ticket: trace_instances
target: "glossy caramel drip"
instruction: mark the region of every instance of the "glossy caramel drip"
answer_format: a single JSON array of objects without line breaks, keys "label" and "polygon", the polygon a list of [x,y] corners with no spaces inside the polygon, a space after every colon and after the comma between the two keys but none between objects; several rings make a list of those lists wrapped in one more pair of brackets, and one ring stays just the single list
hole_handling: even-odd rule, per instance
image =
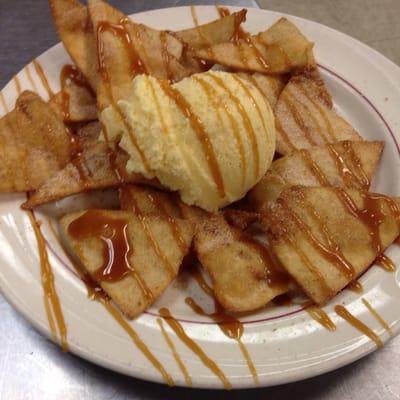
[{"label": "glossy caramel drip", "polygon": [[258,374],[249,354],[247,348],[241,340],[243,334],[244,328],[242,323],[238,320],[232,316],[224,312],[220,305],[216,301],[215,303],[216,311],[212,313],[206,313],[201,306],[198,305],[193,298],[187,297],[184,302],[189,305],[194,312],[200,315],[209,317],[216,322],[223,333],[228,337],[237,341],[248,366],[250,372],[251,372],[253,379],[258,386],[259,383]]},{"label": "glossy caramel drip", "polygon": [[379,314],[368,301],[364,298],[362,298],[362,301],[363,303],[374,317],[383,328],[391,335],[393,334],[393,333],[390,327],[387,323]]},{"label": "glossy caramel drip", "polygon": [[87,170],[81,155],[78,154],[76,157],[71,160],[71,163],[75,168],[78,173],[79,177],[79,182],[82,186],[83,191],[84,190],[89,190],[90,188],[89,182],[89,178]]},{"label": "glossy caramel drip", "polygon": [[175,360],[184,377],[185,381],[188,386],[192,386],[192,379],[189,373],[178,352],[177,351],[175,346],[169,335],[164,327],[163,323],[163,319],[157,318],[157,322],[159,326],[163,336],[167,344],[170,349]]},{"label": "glossy caramel drip", "polygon": [[341,188],[334,188],[338,197],[349,213],[362,222],[368,230],[371,238],[371,243],[373,251],[377,254],[379,254],[383,251],[379,231],[379,226],[385,220],[385,215],[382,211],[382,206],[381,202],[386,202],[394,217],[399,221],[399,211],[396,203],[390,198],[384,195],[366,192],[362,192],[363,206],[360,210],[350,196]]},{"label": "glossy caramel drip", "polygon": [[129,259],[132,251],[127,234],[128,220],[124,219],[113,218],[107,215],[104,211],[92,209],[87,211],[78,218],[70,223],[68,230],[69,234],[76,240],[83,240],[95,237],[101,240],[103,244],[103,257],[101,267],[93,273],[93,278],[98,281],[116,282],[129,275],[134,277],[146,299],[151,301],[153,297],[152,293],[140,275],[136,270]]},{"label": "glossy caramel drip", "polygon": [[304,307],[305,310],[311,317],[313,319],[321,325],[328,330],[332,332],[336,330],[336,326],[329,316],[324,310],[317,306],[313,304]]},{"label": "glossy caramel drip", "polygon": [[172,73],[170,65],[170,54],[168,50],[168,41],[167,43],[168,33],[165,31],[161,31],[160,34],[161,50],[161,54],[165,68],[166,74],[167,79],[170,80],[172,79]]},{"label": "glossy caramel drip", "polygon": [[360,186],[362,189],[366,190],[369,188],[370,184],[371,183],[369,178],[363,169],[361,161],[356,154],[352,146],[352,145],[351,141],[344,141],[343,144],[344,147],[346,152],[351,160],[353,165],[358,172],[357,179],[359,180]]},{"label": "glossy caramel drip", "polygon": [[383,254],[378,255],[376,259],[375,260],[375,264],[379,265],[382,268],[386,271],[389,272],[394,272],[396,269],[396,267],[393,261],[389,257],[382,253]]},{"label": "glossy caramel drip", "polygon": [[223,384],[225,389],[231,389],[232,386],[228,379],[223,372],[213,360],[207,356],[200,346],[187,335],[182,326],[171,314],[168,309],[162,307],[159,311],[160,314],[164,319],[170,327],[181,340],[192,352],[196,354],[206,367],[216,375],[220,380]]},{"label": "glossy caramel drip", "polygon": [[194,5],[193,5],[189,7],[191,8],[190,9],[193,22],[196,28],[197,27],[199,26],[199,23],[196,9]]},{"label": "glossy caramel drip", "polygon": [[149,241],[154,252],[157,256],[162,262],[166,268],[171,278],[175,278],[176,272],[174,266],[173,266],[165,253],[164,253],[154,235],[145,215],[143,214],[141,209],[138,203],[135,198],[135,195],[130,191],[130,199],[133,206],[133,211],[138,218],[140,222],[147,239]]},{"label": "glossy caramel drip", "polygon": [[259,150],[258,146],[255,132],[248,115],[242,104],[239,99],[229,88],[224,82],[221,78],[213,74],[208,75],[220,88],[226,92],[230,99],[233,103],[241,116],[243,123],[251,143],[252,151],[254,158],[254,175],[259,177],[260,169]]},{"label": "glossy caramel drip", "polygon": [[86,89],[91,92],[93,92],[92,91],[86,79],[81,73],[75,65],[69,64],[67,64],[63,66],[63,67],[60,74],[60,83],[62,90],[67,85],[71,83],[75,84],[77,86],[82,87]]},{"label": "glossy caramel drip", "polygon": [[[229,120],[234,135],[236,146],[238,150],[240,158],[242,175],[241,176],[242,182],[244,182],[246,176],[247,166],[245,155],[245,151],[244,146],[240,132],[239,126],[227,103],[223,102],[222,104],[224,108],[225,113]],[[191,78],[196,81],[203,89],[212,105],[216,109],[217,115],[220,121],[221,127],[223,127],[223,122],[220,115],[219,110],[220,104],[217,104],[218,93],[212,85],[205,80],[195,76]]]},{"label": "glossy caramel drip", "polygon": [[311,204],[306,201],[304,194],[300,191],[298,191],[302,207],[307,209],[308,213],[314,218],[318,224],[320,229],[324,236],[326,244],[319,240],[314,234],[308,224],[304,222],[298,214],[288,205],[283,198],[280,203],[289,218],[296,224],[300,231],[304,233],[308,240],[317,252],[326,260],[337,267],[339,271],[349,279],[353,279],[355,271],[353,267],[344,257],[339,247],[334,241],[329,232],[321,216],[316,211]]},{"label": "glossy caramel drip", "polygon": [[57,341],[57,328],[60,338],[60,345],[64,351],[68,351],[67,334],[67,330],[59,298],[55,287],[54,276],[51,265],[49,261],[46,245],[46,242],[40,228],[40,224],[36,219],[32,211],[28,211],[28,215],[37,241],[39,255],[41,268],[41,279],[44,296],[44,302],[51,333],[55,341]]},{"label": "glossy caramel drip", "polygon": [[1,90],[0,95],[0,101],[5,112],[8,113],[9,111],[9,109],[6,102],[4,95],[4,94]]},{"label": "glossy caramel drip", "polygon": [[330,142],[337,142],[338,140],[334,133],[332,125],[328,117],[327,117],[325,109],[319,104],[319,102],[314,100],[311,96],[308,91],[308,89],[303,86],[303,83],[299,82],[296,86],[301,92],[312,104],[317,110],[326,125],[328,134],[331,138]]},{"label": "glossy caramel drip", "polygon": [[20,95],[22,91],[22,89],[20,81],[17,75],[16,74],[13,78],[13,81],[15,85],[15,90],[16,88],[17,95]]},{"label": "glossy caramel drip", "polygon": [[250,235],[241,235],[240,240],[253,248],[258,254],[260,258],[264,264],[264,275],[263,277],[267,283],[271,288],[275,288],[284,287],[289,283],[289,278],[287,274],[283,269],[279,267],[278,262],[268,247],[264,246]]},{"label": "glossy caramel drip", "polygon": [[312,158],[309,151],[306,149],[301,149],[300,148],[299,153],[307,166],[307,167],[311,172],[317,179],[319,183],[323,186],[330,186],[330,181],[329,183],[328,179],[321,169],[318,165]]},{"label": "glossy caramel drip", "polygon": [[160,86],[166,95],[170,97],[188,120],[191,126],[195,132],[200,143],[204,154],[206,158],[219,194],[222,199],[225,195],[224,183],[214,148],[205,128],[201,120],[193,111],[191,106],[182,94],[178,90],[174,88],[166,81],[160,81]]},{"label": "glossy caramel drip", "polygon": [[32,88],[35,93],[39,92],[38,91],[37,86],[33,78],[30,70],[28,65],[26,66],[25,66],[24,70]]},{"label": "glossy caramel drip", "polygon": [[355,187],[359,188],[363,186],[361,186],[358,178],[348,166],[343,158],[335,148],[333,144],[329,144],[328,149],[335,163],[336,168],[338,172],[341,176],[346,187]]},{"label": "glossy caramel drip", "polygon": [[356,293],[363,293],[363,288],[362,284],[358,281],[353,281],[349,283],[346,288]]},{"label": "glossy caramel drip", "polygon": [[35,69],[35,70],[41,81],[43,86],[47,92],[50,99],[51,98],[54,96],[54,93],[51,88],[49,82],[39,61],[35,60],[32,63]]},{"label": "glossy caramel drip", "polygon": [[382,347],[383,343],[379,337],[366,325],[361,321],[353,315],[342,305],[336,305],[334,309],[337,314],[351,324],[355,328],[367,336],[373,341],[374,341],[377,347]]},{"label": "glossy caramel drip", "polygon": [[225,17],[230,16],[231,14],[228,8],[215,5],[216,9],[221,19]]},{"label": "glossy caramel drip", "polygon": [[[138,144],[134,131],[127,121],[118,104],[115,100],[112,89],[109,74],[107,68],[104,51],[103,34],[108,31],[118,37],[123,44],[130,59],[132,78],[133,78],[138,74],[145,74],[147,71],[132,42],[128,31],[125,26],[126,20],[122,19],[119,24],[112,24],[106,21],[102,21],[97,28],[97,54],[99,69],[99,73],[107,93],[111,105],[118,114],[128,134],[132,144],[138,153],[145,169],[149,171],[149,167],[148,162],[142,150]],[[106,141],[108,141],[107,129],[103,129]]]},{"label": "glossy caramel drip", "polygon": [[317,143],[312,136],[312,133],[309,128],[305,123],[301,114],[297,109],[295,104],[292,101],[289,95],[285,92],[284,91],[280,97],[286,106],[295,123],[302,132],[309,143],[309,144],[313,146],[317,145]]}]

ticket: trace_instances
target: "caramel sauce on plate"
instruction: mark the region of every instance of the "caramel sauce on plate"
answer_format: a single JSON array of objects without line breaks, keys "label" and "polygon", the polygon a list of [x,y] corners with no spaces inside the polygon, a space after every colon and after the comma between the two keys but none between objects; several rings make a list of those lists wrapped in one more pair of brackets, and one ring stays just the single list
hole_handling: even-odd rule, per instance
[{"label": "caramel sauce on plate", "polygon": [[24,70],[29,81],[31,86],[32,86],[33,91],[37,93],[38,91],[36,84],[33,78],[28,65],[26,65],[24,69]]},{"label": "caramel sauce on plate", "polygon": [[171,314],[167,308],[161,308],[159,311],[160,314],[164,319],[170,327],[181,340],[192,352],[196,354],[206,367],[212,371],[220,380],[223,384],[225,389],[231,389],[232,386],[228,379],[223,372],[213,360],[207,356],[200,346],[187,335],[182,326]]},{"label": "caramel sauce on plate", "polygon": [[16,75],[13,77],[13,81],[15,85],[15,88],[18,96],[19,95],[22,93],[22,89],[20,81],[17,75]]},{"label": "caramel sauce on plate", "polygon": [[332,332],[336,330],[336,326],[333,322],[329,316],[324,310],[317,306],[311,303],[311,305],[306,305],[304,309],[311,317],[313,319],[321,325],[328,330]]},{"label": "caramel sauce on plate", "polygon": [[46,90],[48,94],[48,97],[51,98],[54,96],[54,93],[51,88],[49,82],[43,69],[41,65],[38,60],[33,60],[32,63],[34,67],[36,72],[40,79],[43,86]]},{"label": "caramel sauce on plate", "polygon": [[28,211],[28,215],[37,241],[41,270],[41,279],[44,295],[44,300],[45,308],[50,329],[53,339],[57,342],[57,330],[60,337],[59,343],[64,351],[68,351],[67,334],[67,330],[59,298],[55,287],[54,276],[51,265],[49,261],[46,245],[46,243],[40,228],[40,224],[36,219],[32,211]]},{"label": "caramel sauce on plate", "polygon": [[93,277],[96,281],[101,281],[116,282],[128,275],[132,276],[137,282],[145,298],[149,300],[153,299],[152,293],[134,267],[129,259],[132,251],[127,232],[129,220],[109,217],[107,214],[100,210],[91,209],[85,212],[82,216],[71,222],[68,228],[69,233],[75,240],[84,240],[95,236],[103,242],[103,256],[102,265],[98,270],[94,272]]},{"label": "caramel sauce on plate", "polygon": [[391,335],[393,334],[392,330],[386,322],[373,307],[365,298],[361,298],[363,303],[368,309],[381,326]]},{"label": "caramel sauce on plate", "polygon": [[0,101],[6,113],[10,112],[9,111],[9,109],[6,102],[4,95],[4,94],[1,90],[0,95]]},{"label": "caramel sauce on plate", "polygon": [[366,325],[361,321],[353,315],[342,305],[336,305],[334,309],[337,314],[352,325],[355,328],[367,336],[373,341],[374,341],[377,347],[382,347],[383,343],[381,339]]},{"label": "caramel sauce on plate", "polygon": [[356,293],[363,293],[363,288],[362,284],[358,281],[353,281],[349,283],[346,288]]},{"label": "caramel sauce on plate", "polygon": [[390,272],[394,272],[396,269],[396,267],[393,261],[389,257],[382,253],[376,258],[375,263],[385,270],[386,271]]}]

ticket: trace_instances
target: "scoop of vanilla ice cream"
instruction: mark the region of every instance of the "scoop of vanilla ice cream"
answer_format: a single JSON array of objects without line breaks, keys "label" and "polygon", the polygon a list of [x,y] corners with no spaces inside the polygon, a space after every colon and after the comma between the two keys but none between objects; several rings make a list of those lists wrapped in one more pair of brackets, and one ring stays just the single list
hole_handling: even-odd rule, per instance
[{"label": "scoop of vanilla ice cream", "polygon": [[150,179],[156,177],[165,187],[178,192],[185,203],[198,206],[209,211],[215,211],[243,197],[264,175],[271,163],[275,150],[276,135],[273,113],[268,103],[257,88],[249,82],[234,74],[223,72],[211,71],[194,75],[170,86],[152,77],[143,75],[137,76],[133,81],[131,97],[118,102],[120,113],[109,107],[103,111],[101,118],[109,137],[122,137],[119,144],[130,156],[127,166],[128,171],[138,172]]}]

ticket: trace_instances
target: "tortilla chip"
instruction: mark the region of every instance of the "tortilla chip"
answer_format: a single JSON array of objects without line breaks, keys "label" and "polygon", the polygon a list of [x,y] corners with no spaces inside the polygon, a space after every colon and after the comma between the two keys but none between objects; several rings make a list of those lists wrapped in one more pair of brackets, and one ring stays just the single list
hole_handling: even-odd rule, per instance
[{"label": "tortilla chip", "polygon": [[50,103],[62,116],[63,120],[68,123],[71,122],[85,122],[95,120],[97,119],[97,111],[96,98],[92,91],[85,87],[76,84],[72,82],[64,87],[61,91],[51,98]]},{"label": "tortilla chip", "polygon": [[279,74],[291,72],[315,66],[315,62],[312,51],[314,45],[304,37],[294,24],[289,21],[285,18],[281,18],[267,30],[256,35],[250,35],[232,42],[228,42],[215,45],[208,48],[201,49],[195,52],[196,57],[220,65],[237,70],[266,73],[271,74]]},{"label": "tortilla chip", "polygon": [[63,169],[57,173],[34,192],[30,197],[22,206],[23,209],[30,209],[46,203],[64,198],[74,194],[81,193],[96,189],[102,189],[112,187],[116,187],[127,182],[136,182],[144,179],[139,174],[126,174],[125,167],[128,157],[123,151],[111,151],[105,143],[97,143],[97,144],[85,150],[77,156]]},{"label": "tortilla chip", "polygon": [[[187,221],[179,219],[174,220],[184,241],[184,249],[177,243],[168,225],[163,220],[156,216],[147,216],[145,220],[141,217],[139,209],[135,212],[100,210],[89,210],[82,213],[69,214],[62,218],[60,222],[63,232],[68,243],[80,260],[85,269],[119,307],[128,318],[133,318],[140,314],[158,298],[176,276],[183,259],[189,250],[193,234],[192,225]],[[116,221],[120,221],[119,225],[123,224],[126,228],[125,232],[129,247],[126,258],[133,272],[129,272],[121,279],[113,281],[99,280],[96,273],[104,263],[104,241],[99,237],[107,235],[107,229],[113,229],[113,235],[116,235],[116,229],[111,227]],[[95,218],[106,221],[108,227],[104,226],[104,232],[94,232],[86,237],[74,237],[71,233],[69,228],[73,222],[90,213]],[[121,252],[123,249],[115,246],[114,250]],[[124,255],[114,253],[115,259]]]},{"label": "tortilla chip", "polygon": [[72,148],[71,143],[71,135],[58,114],[36,94],[25,90],[17,99],[15,109],[0,119],[0,192],[22,192],[32,190],[37,188],[66,165],[70,158]]},{"label": "tortilla chip", "polygon": [[[380,253],[396,239],[400,232],[400,203],[381,195],[370,194],[354,189],[341,189],[330,187],[309,188],[305,187],[291,187],[282,192],[276,202],[266,208],[262,223],[274,251],[283,266],[313,301],[320,305],[324,304],[368,268]],[[377,222],[379,233],[377,237],[380,247],[373,238],[374,228],[369,225],[368,221]],[[353,208],[363,210],[364,219],[359,218]]]},{"label": "tortilla chip", "polygon": [[182,210],[185,217],[196,223],[194,246],[199,260],[205,270],[210,274],[216,299],[225,310],[232,312],[242,312],[251,311],[262,307],[278,295],[284,293],[288,290],[289,281],[286,275],[271,261],[266,249],[263,245],[245,233],[229,225],[221,214],[211,214],[193,207],[183,206]]},{"label": "tortilla chip", "polygon": [[102,129],[101,123],[98,121],[93,121],[86,124],[78,129],[75,135],[75,138],[77,142],[77,146],[82,152],[96,145],[99,141]]},{"label": "tortilla chip", "polygon": [[53,20],[57,31],[63,43],[66,50],[69,54],[78,68],[86,78],[94,91],[96,91],[97,85],[99,80],[96,43],[92,25],[89,16],[88,8],[84,6],[77,0],[49,0],[50,7],[52,12]]},{"label": "tortilla chip", "polygon": [[233,13],[230,15],[196,27],[179,31],[172,32],[173,35],[188,46],[192,50],[197,50],[230,41],[236,34],[241,23],[245,22],[247,10],[243,8],[241,11]]},{"label": "tortilla chip", "polygon": [[305,73],[305,74],[294,76],[289,82],[281,94],[275,109],[276,124],[277,130],[277,152],[284,155],[288,154],[296,150],[346,140],[362,140],[359,134],[351,125],[335,112],[329,95],[321,79],[316,77],[315,73]]},{"label": "tortilla chip", "polygon": [[275,201],[284,188],[295,185],[310,186],[329,185],[341,187],[356,188],[369,190],[371,180],[378,165],[384,144],[383,142],[352,141],[344,141],[321,147],[313,147],[292,153],[273,162],[266,174],[260,181],[249,193],[248,198],[253,208],[259,210],[267,203]]},{"label": "tortilla chip", "polygon": [[259,89],[259,90],[264,96],[270,105],[273,110],[274,110],[277,103],[280,95],[286,84],[288,79],[285,75],[267,75],[259,73],[252,73],[254,74],[240,72],[242,73],[237,73],[240,77],[249,81],[255,86]]},{"label": "tortilla chip", "polygon": [[135,23],[122,13],[100,0],[90,0],[88,4],[91,18],[99,48],[99,55],[102,59],[100,72],[102,85],[97,89],[98,105],[101,110],[108,106],[129,95],[132,80],[136,73],[146,73],[161,79],[179,80],[189,74],[178,61],[182,54],[182,44],[170,34],[152,29],[144,25]]}]

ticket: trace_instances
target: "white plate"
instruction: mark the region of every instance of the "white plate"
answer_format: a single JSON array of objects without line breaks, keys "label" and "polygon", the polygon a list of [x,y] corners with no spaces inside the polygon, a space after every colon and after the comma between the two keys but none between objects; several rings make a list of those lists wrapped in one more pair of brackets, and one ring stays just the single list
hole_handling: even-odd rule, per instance
[{"label": "white plate", "polygon": [[[345,290],[325,308],[338,328],[333,334],[322,327],[297,306],[266,309],[242,318],[245,328],[243,340],[256,367],[261,385],[274,385],[310,377],[342,366],[360,358],[376,348],[374,343],[335,314],[333,306],[342,303],[385,341],[390,338],[361,302],[361,297],[365,297],[389,324],[396,335],[399,331],[400,302],[399,273],[388,273],[374,266],[360,279],[365,290],[362,296]],[[289,17],[316,45],[315,50],[322,74],[332,93],[337,107],[365,138],[383,140],[386,144],[381,165],[374,183],[374,190],[400,196],[399,170],[400,164],[399,134],[400,128],[400,69],[381,55],[350,37],[321,25],[299,18]],[[71,264],[52,234],[44,215],[37,213],[37,217],[43,221],[42,229],[48,243],[50,259],[54,271],[56,284],[68,330],[68,342],[70,351],[105,367],[143,379],[162,382],[161,374],[151,365],[126,334],[100,304],[87,299],[85,287],[71,270]],[[180,321],[188,335],[216,362],[235,388],[251,387],[255,384],[237,343],[227,338],[211,320],[193,314],[183,301],[189,292],[203,304],[208,301],[192,280],[186,289],[178,280],[149,311],[131,323],[135,330],[171,375],[176,385],[187,385],[161,333],[156,318],[159,305],[167,306]],[[0,288],[9,301],[44,334],[51,337],[44,307],[37,244],[27,215],[18,208],[25,196],[17,195],[3,195],[0,199]],[[133,15],[134,20],[159,28],[180,29],[192,26],[191,9],[184,7],[159,10]],[[166,327],[192,378],[194,387],[221,388],[221,381]],[[61,44],[57,45],[38,58],[54,91],[59,89],[59,70],[69,59]],[[245,28],[251,32],[262,31],[282,14],[250,8]],[[30,74],[39,93],[46,99],[47,93],[33,66],[29,65],[17,75],[23,89],[33,89]],[[17,85],[12,80],[3,91],[7,106],[11,109],[17,96]],[[215,7],[197,7],[200,23],[216,18],[217,14]],[[396,263],[400,265],[400,249],[393,245],[387,252]],[[77,202],[70,200],[49,208],[59,212]],[[0,104],[1,114],[5,114],[5,108]]]}]

